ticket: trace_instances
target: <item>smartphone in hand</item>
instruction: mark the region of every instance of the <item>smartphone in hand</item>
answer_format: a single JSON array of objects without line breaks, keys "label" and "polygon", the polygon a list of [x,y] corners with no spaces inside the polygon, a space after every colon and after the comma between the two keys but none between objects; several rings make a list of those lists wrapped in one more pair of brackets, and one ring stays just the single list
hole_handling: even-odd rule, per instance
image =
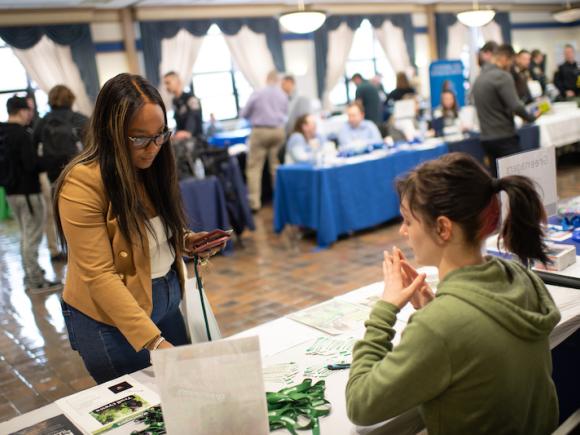
[{"label": "smartphone in hand", "polygon": [[233,232],[233,230],[224,231],[225,230],[218,230],[220,229],[212,231],[196,241],[190,252],[191,255],[195,255],[200,254],[221,246],[230,239]]}]

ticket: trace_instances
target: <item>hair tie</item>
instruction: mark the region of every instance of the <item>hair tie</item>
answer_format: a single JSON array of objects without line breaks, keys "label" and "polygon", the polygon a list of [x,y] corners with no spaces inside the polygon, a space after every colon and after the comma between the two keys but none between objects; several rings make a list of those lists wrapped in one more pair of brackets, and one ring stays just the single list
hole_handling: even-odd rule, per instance
[{"label": "hair tie", "polygon": [[501,184],[501,179],[499,179],[493,178],[491,181],[491,188],[493,193],[495,194],[500,192],[503,188]]}]

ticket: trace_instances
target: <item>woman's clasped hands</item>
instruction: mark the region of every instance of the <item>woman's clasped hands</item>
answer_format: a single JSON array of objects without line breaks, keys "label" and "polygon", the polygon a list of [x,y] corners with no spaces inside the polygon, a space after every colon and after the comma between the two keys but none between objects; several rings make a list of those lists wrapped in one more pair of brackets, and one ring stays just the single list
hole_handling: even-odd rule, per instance
[{"label": "woman's clasped hands", "polygon": [[417,272],[409,263],[400,249],[393,247],[392,253],[384,251],[383,271],[384,279],[384,292],[382,298],[385,302],[389,302],[401,309],[410,301],[415,309],[420,309],[434,299],[434,294],[431,288],[426,282],[426,274]]}]

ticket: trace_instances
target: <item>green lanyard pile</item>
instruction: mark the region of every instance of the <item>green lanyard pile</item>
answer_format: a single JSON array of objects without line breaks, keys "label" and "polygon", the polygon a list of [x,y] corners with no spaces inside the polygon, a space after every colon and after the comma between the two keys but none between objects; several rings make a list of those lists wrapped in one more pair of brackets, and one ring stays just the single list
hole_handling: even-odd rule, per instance
[{"label": "green lanyard pile", "polygon": [[311,379],[305,379],[301,384],[291,387],[285,388],[277,392],[270,392],[266,393],[268,406],[268,414],[270,430],[285,428],[293,435],[297,435],[296,430],[303,430],[312,429],[312,435],[320,435],[319,417],[330,415],[331,407],[331,403],[324,399],[325,385],[325,381],[322,380],[313,385]]}]

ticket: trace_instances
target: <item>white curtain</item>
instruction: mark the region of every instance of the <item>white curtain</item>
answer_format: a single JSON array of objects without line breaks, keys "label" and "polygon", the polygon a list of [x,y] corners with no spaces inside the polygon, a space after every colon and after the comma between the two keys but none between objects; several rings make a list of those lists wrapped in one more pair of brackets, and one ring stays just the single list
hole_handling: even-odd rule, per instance
[{"label": "white curtain", "polygon": [[503,40],[501,28],[498,23],[493,20],[485,26],[481,28],[483,38],[486,42],[490,41],[494,41],[500,45],[503,44]]},{"label": "white curtain", "polygon": [[256,33],[244,25],[236,35],[223,35],[236,65],[253,88],[258,89],[265,86],[268,73],[276,69],[274,63],[271,53],[268,47],[265,35]]},{"label": "white curtain", "polygon": [[450,26],[448,30],[448,37],[447,52],[446,54],[448,60],[460,59],[465,45],[470,45],[470,29],[458,21],[454,25]]},{"label": "white curtain", "polygon": [[[184,85],[188,85],[191,80],[194,64],[200,51],[204,38],[194,36],[185,29],[181,29],[173,38],[163,39],[161,42],[160,78],[166,73],[172,71],[176,72]],[[160,90],[163,99],[167,107],[171,107],[172,96],[165,90],[165,88],[161,83]]]},{"label": "white curtain", "polygon": [[33,81],[37,83],[41,90],[47,93],[56,85],[63,84],[70,88],[76,97],[75,102],[74,109],[88,116],[92,113],[92,105],[87,94],[77,66],[73,60],[70,47],[58,45],[45,35],[39,41],[36,45],[29,49],[13,49],[15,54],[21,62]]},{"label": "white curtain", "polygon": [[338,84],[339,80],[343,77],[347,60],[351,49],[354,36],[354,31],[348,27],[347,23],[343,22],[337,29],[328,33],[328,38],[327,67],[325,81],[325,88],[323,96],[323,104],[325,108],[330,108],[331,104],[329,98],[330,91]]},{"label": "white curtain", "polygon": [[414,75],[414,71],[411,65],[403,31],[404,30],[399,27],[394,26],[390,21],[386,20],[380,28],[375,28],[374,31],[375,37],[379,42],[385,53],[392,67],[395,72],[404,72],[409,76]]}]

